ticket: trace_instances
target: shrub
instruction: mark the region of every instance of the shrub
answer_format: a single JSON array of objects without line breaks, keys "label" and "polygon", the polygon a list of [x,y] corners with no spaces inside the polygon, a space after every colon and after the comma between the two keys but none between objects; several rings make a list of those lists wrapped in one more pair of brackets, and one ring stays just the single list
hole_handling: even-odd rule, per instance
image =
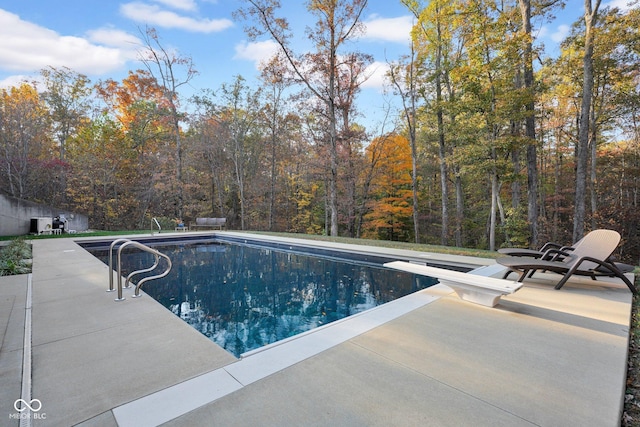
[{"label": "shrub", "polygon": [[31,258],[32,256],[31,245],[20,239],[12,241],[0,250],[0,276],[23,274],[31,273]]}]

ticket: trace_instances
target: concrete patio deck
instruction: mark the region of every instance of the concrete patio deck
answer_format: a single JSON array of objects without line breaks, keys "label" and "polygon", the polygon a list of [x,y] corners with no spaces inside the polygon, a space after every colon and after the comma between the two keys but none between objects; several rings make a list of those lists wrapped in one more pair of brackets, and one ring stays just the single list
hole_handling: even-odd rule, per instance
[{"label": "concrete patio deck", "polygon": [[[114,293],[106,293],[109,269],[71,239],[33,240],[34,260],[32,279],[32,397],[42,404],[30,421],[36,426],[249,425],[298,426],[302,425],[367,426],[409,425],[460,426],[614,426],[619,425],[624,393],[632,294],[615,279],[608,283],[577,279],[557,292],[543,279],[529,282],[515,294],[503,298],[494,309],[459,300],[446,286],[436,286],[237,360],[149,297],[114,302]],[[13,405],[21,396],[23,346],[27,306],[28,276],[0,277],[0,425],[19,426],[19,414]],[[470,260],[424,253],[423,258],[465,262]],[[395,251],[383,248],[373,248],[387,254]],[[480,265],[491,260],[474,260]]]}]

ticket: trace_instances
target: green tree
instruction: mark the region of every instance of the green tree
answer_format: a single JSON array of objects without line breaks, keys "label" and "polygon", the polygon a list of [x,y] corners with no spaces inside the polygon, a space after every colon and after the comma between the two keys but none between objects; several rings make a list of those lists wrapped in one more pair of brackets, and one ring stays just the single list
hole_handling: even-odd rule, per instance
[{"label": "green tree", "polygon": [[[278,44],[293,73],[299,81],[325,107],[320,111],[326,119],[328,128],[327,137],[329,172],[328,178],[330,218],[330,235],[338,236],[338,207],[337,202],[338,158],[338,110],[337,97],[339,89],[339,66],[341,50],[346,44],[360,33],[362,28],[360,20],[368,0],[307,0],[307,9],[316,19],[315,27],[308,30],[307,34],[315,50],[307,53],[297,54],[292,48],[291,41],[293,37],[287,20],[276,16],[275,12],[281,7],[279,0],[245,0],[247,7],[239,10],[238,15],[243,18],[253,20],[256,24],[245,29],[252,39],[266,33]],[[358,80],[352,83],[359,85]]]},{"label": "green tree", "polygon": [[578,136],[576,155],[576,182],[574,220],[573,229],[573,241],[578,241],[584,234],[587,186],[587,175],[591,119],[594,78],[594,60],[593,55],[594,51],[595,29],[597,24],[599,8],[601,1],[584,0],[584,15],[585,31],[583,57],[583,74],[582,97],[579,121]]},{"label": "green tree", "polygon": [[87,121],[91,106],[89,97],[92,92],[89,79],[85,75],[77,73],[67,67],[59,68],[49,67],[40,71],[44,81],[44,90],[42,97],[49,107],[55,135],[59,145],[59,152],[60,160],[65,161],[67,141],[81,125]]}]

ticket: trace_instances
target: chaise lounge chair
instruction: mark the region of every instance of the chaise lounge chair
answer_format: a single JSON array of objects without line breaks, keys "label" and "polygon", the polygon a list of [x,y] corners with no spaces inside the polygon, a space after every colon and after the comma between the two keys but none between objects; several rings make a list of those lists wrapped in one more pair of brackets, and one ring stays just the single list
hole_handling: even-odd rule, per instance
[{"label": "chaise lounge chair", "polygon": [[568,251],[573,250],[573,246],[565,246],[552,242],[547,242],[538,250],[533,249],[519,248],[502,248],[498,250],[499,253],[508,256],[530,257],[537,258],[545,259],[548,257],[544,256],[550,251]]},{"label": "chaise lounge chair", "polygon": [[[560,289],[572,275],[590,276],[594,281],[599,276],[618,277],[626,284],[633,293],[637,293],[636,288],[614,262],[610,261],[610,257],[620,242],[620,235],[614,230],[594,230],[574,245],[572,251],[565,251],[555,250],[557,255],[549,259],[515,256],[499,258],[495,261],[508,268],[505,278],[512,272],[521,273],[518,282],[522,282],[527,276],[531,277],[534,272],[539,270],[554,272],[563,275],[562,279],[556,284],[555,289]],[[554,250],[549,250],[548,257]]]},{"label": "chaise lounge chair", "polygon": [[[579,245],[582,239],[572,246],[563,246],[557,243],[551,242],[545,243],[539,250],[523,248],[502,248],[498,250],[498,253],[506,256],[515,257],[531,257],[546,260],[551,260],[558,261],[562,259],[561,255],[574,250],[574,246]],[[628,264],[618,262],[614,262],[612,256],[608,260],[612,262],[622,273],[632,272],[635,268],[635,266]],[[609,270],[600,266],[595,269],[602,273],[608,272]],[[528,276],[532,277],[534,270]]]}]

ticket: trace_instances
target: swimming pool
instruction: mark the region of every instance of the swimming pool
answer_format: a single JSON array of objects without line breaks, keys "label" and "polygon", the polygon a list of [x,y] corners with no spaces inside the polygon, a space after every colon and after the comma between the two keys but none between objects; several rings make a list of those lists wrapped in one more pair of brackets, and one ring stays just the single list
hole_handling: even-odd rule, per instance
[{"label": "swimming pool", "polygon": [[[388,302],[437,283],[436,279],[383,268],[381,264],[390,260],[382,257],[352,253],[339,253],[328,250],[296,248],[284,245],[261,243],[247,243],[217,238],[213,239],[143,242],[170,256],[173,266],[172,271],[164,278],[145,283],[143,290],[194,328],[237,357],[247,352],[296,335]],[[138,250],[123,251],[123,274],[152,265],[152,255]],[[104,262],[108,264],[108,245],[82,245]]]}]

